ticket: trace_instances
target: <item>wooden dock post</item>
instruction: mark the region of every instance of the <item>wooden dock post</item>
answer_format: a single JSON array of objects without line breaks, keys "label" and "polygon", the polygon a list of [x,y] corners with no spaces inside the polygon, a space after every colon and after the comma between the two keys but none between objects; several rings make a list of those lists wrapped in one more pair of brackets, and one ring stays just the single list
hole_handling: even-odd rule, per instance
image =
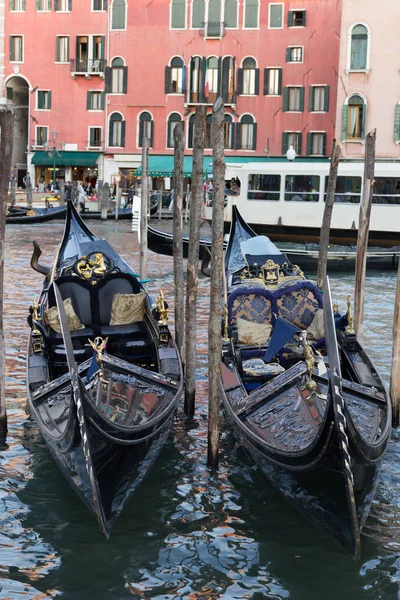
[{"label": "wooden dock post", "polygon": [[336,139],[333,140],[329,176],[324,213],[320,235],[319,254],[318,260],[317,283],[317,287],[322,290],[327,273],[327,259],[329,243],[329,238],[332,214],[334,205],[338,168],[341,155],[340,147],[336,143]]},{"label": "wooden dock post", "polygon": [[366,135],[365,144],[365,158],[363,188],[360,210],[357,246],[355,277],[354,310],[354,327],[358,340],[361,341],[363,332],[364,302],[365,282],[369,228],[373,190],[376,135],[376,128]]},{"label": "wooden dock post", "polygon": [[109,184],[107,183],[103,183],[102,189],[101,200],[101,220],[107,220],[107,216],[109,199]]},{"label": "wooden dock post", "polygon": [[183,122],[179,122],[175,127],[174,132],[174,172],[173,187],[174,191],[173,212],[173,254],[174,276],[174,304],[175,326],[175,339],[177,347],[183,362],[184,362],[184,311],[185,307],[184,296],[183,250],[182,231],[183,180],[183,167],[184,147]]},{"label": "wooden dock post", "polygon": [[119,214],[119,209],[121,204],[122,188],[122,181],[119,181],[117,187],[116,193],[115,212],[115,220],[118,220]]},{"label": "wooden dock post", "polygon": [[189,242],[187,269],[186,309],[185,330],[185,404],[184,409],[187,416],[193,417],[195,409],[196,375],[196,360],[197,352],[196,339],[197,329],[196,325],[199,257],[201,212],[203,201],[203,174],[205,121],[206,115],[204,106],[197,106],[195,114],[194,131],[193,154],[192,187],[190,207],[190,219]]},{"label": "wooden dock post", "polygon": [[140,225],[140,278],[144,281],[147,277],[147,216],[149,201],[148,161],[148,155],[150,144],[150,139],[145,137],[144,136],[142,144],[142,179]]},{"label": "wooden dock post", "polygon": [[224,214],[225,180],[224,139],[224,107],[223,100],[220,95],[213,106],[212,127],[213,151],[213,200],[212,223],[211,268],[210,293],[210,302],[208,358],[209,399],[208,410],[208,464],[213,467],[218,466],[219,454],[219,420],[220,398],[220,371],[222,344],[221,333],[222,303],[222,286],[224,265],[223,260]]},{"label": "wooden dock post", "polygon": [[10,207],[12,207],[15,205],[16,201],[16,181],[15,177],[13,177],[10,183]]},{"label": "wooden dock post", "polygon": [[71,189],[71,200],[72,204],[76,207],[77,211],[79,212],[78,191],[78,181],[76,180],[72,182]]},{"label": "wooden dock post", "polygon": [[25,185],[26,189],[26,193],[27,207],[28,210],[31,210],[33,205],[32,202],[32,184],[30,178],[29,176],[29,178]]},{"label": "wooden dock post", "polygon": [[0,439],[4,441],[7,433],[7,421],[5,387],[5,352],[4,321],[3,317],[4,309],[3,294],[4,296],[4,271],[5,249],[5,232],[7,205],[9,184],[12,162],[15,116],[14,112],[9,108],[5,106],[0,106],[0,215]]},{"label": "wooden dock post", "polygon": [[59,203],[62,207],[65,203],[65,180],[61,178],[60,181],[60,192]]},{"label": "wooden dock post", "polygon": [[390,386],[390,393],[392,409],[392,422],[393,426],[398,426],[400,423],[400,262],[399,262],[397,279],[397,283],[395,301],[393,323],[393,334],[392,357],[392,364]]}]

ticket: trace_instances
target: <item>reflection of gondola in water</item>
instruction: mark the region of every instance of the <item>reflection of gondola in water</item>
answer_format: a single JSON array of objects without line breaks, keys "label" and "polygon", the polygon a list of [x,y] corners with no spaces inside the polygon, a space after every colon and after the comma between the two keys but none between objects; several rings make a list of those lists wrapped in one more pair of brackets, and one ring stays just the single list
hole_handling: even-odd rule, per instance
[{"label": "reflection of gondola in water", "polygon": [[28,350],[27,380],[30,409],[54,457],[67,479],[96,516],[102,531],[109,537],[112,525],[152,465],[169,433],[182,388],[180,359],[166,323],[167,312],[161,295],[155,306],[135,274],[105,240],[99,240],[84,224],[70,203],[63,238],[52,272],[38,263],[38,250],[32,265],[46,276],[39,304],[34,304],[30,318],[32,330]]},{"label": "reflection of gondola in water", "polygon": [[323,297],[313,283],[307,280],[267,238],[255,236],[234,207],[231,232],[226,255],[226,306],[221,376],[223,404],[235,432],[245,448],[272,483],[297,509],[344,544],[354,558],[360,555],[360,533],[367,517],[377,484],[382,458],[390,438],[391,414],[388,394],[377,372],[351,329],[351,316],[333,315],[328,281]]}]

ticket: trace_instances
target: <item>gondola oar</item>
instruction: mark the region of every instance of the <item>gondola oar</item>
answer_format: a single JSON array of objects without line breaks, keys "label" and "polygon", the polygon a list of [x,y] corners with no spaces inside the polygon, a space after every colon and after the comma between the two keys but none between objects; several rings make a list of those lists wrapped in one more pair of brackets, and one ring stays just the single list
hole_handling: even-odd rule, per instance
[{"label": "gondola oar", "polygon": [[339,442],[338,447],[341,459],[345,484],[347,500],[347,507],[349,512],[350,528],[353,538],[349,540],[349,550],[354,559],[358,559],[360,555],[360,531],[355,500],[353,475],[351,465],[351,459],[349,451],[349,441],[348,441],[344,401],[342,387],[342,380],[335,325],[332,306],[329,278],[326,277],[323,294],[323,306],[326,344],[329,364],[328,375],[330,384],[329,387],[334,409],[336,429]]},{"label": "gondola oar", "polygon": [[57,284],[53,281],[53,286],[59,315],[60,323],[71,380],[72,395],[76,408],[76,412],[82,441],[82,445],[85,463],[90,483],[93,500],[93,504],[100,527],[108,540],[109,532],[100,499],[100,495],[97,481],[93,466],[88,433],[88,429],[85,418],[82,398],[85,396],[86,391],[81,378],[79,375],[73,351],[72,342],[62,297]]}]

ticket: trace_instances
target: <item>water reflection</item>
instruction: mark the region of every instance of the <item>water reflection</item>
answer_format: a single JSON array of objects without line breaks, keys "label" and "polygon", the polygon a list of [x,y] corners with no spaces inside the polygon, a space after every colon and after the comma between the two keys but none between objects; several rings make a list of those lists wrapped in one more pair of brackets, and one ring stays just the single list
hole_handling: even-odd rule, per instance
[{"label": "water reflection", "polygon": [[[43,249],[43,262],[51,263],[55,246],[62,236],[62,224],[50,224],[7,229],[6,294],[7,386],[9,414],[9,448],[0,452],[0,520],[0,598],[44,598],[63,597],[77,599],[172,598],[199,599],[218,598],[287,599],[393,599],[398,597],[400,573],[400,476],[397,459],[400,439],[396,431],[386,457],[382,480],[362,541],[362,561],[353,563],[330,537],[314,529],[272,490],[238,445],[223,421],[220,468],[215,476],[206,468],[207,422],[207,366],[208,280],[200,280],[200,310],[198,322],[198,406],[194,422],[189,427],[181,411],[175,422],[174,433],[151,472],[116,525],[110,543],[103,541],[95,522],[61,476],[36,428],[25,413],[25,350],[27,338],[26,316],[28,307],[41,289],[42,277],[30,270],[31,239],[37,238]],[[389,382],[390,370],[392,317],[396,278],[394,273],[371,273],[368,278],[366,293],[365,343],[385,381]],[[115,223],[93,224],[94,231],[108,240],[133,265],[139,265],[138,248],[128,222]],[[172,259],[152,254],[149,259],[150,291],[156,294],[161,286],[172,307]],[[351,274],[331,278],[332,292],[343,311],[354,284]]]}]

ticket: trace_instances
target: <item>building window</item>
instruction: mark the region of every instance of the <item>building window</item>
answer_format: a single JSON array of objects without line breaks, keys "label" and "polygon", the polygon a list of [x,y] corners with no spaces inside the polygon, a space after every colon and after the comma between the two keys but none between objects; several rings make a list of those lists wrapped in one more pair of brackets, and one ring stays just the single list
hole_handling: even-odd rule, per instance
[{"label": "building window", "polygon": [[114,0],[112,5],[112,9],[111,30],[126,30],[126,0]]},{"label": "building window", "polygon": [[365,134],[366,107],[362,97],[358,95],[354,95],[348,100],[348,104],[343,107],[342,129],[343,139],[354,140],[364,140]]},{"label": "building window", "polygon": [[50,110],[51,108],[51,91],[39,90],[37,90],[37,110]]},{"label": "building window", "polygon": [[190,64],[190,103],[198,103],[200,100],[200,81],[201,65],[201,61],[200,57],[192,57]]},{"label": "building window", "polygon": [[51,0],[36,0],[36,3],[37,11],[42,12],[47,12],[51,11]]},{"label": "building window", "polygon": [[10,36],[10,62],[23,62],[23,36]]},{"label": "building window", "polygon": [[174,148],[174,131],[177,124],[182,121],[182,116],[178,113],[173,113],[169,116],[167,126],[167,147],[170,148]]},{"label": "building window", "polygon": [[69,36],[56,36],[56,62],[66,63],[69,62]]},{"label": "building window", "polygon": [[16,11],[21,12],[26,10],[26,0],[10,0],[10,11]]},{"label": "building window", "polygon": [[99,35],[81,35],[76,37],[76,48],[75,71],[81,73],[97,73],[104,72],[104,52],[105,36]]},{"label": "building window", "polygon": [[118,57],[113,59],[111,66],[106,68],[105,80],[106,86],[105,93],[124,94],[127,92],[127,69],[122,58]]},{"label": "building window", "polygon": [[224,9],[224,15],[223,20],[225,28],[238,28],[238,4],[237,0],[225,0]]},{"label": "building window", "polygon": [[230,149],[230,150],[234,149],[234,123],[231,115],[227,114],[225,114],[224,119],[224,133],[225,149]]},{"label": "building window", "polygon": [[186,26],[186,0],[172,0],[171,7],[171,26],[170,24],[171,29],[184,29]]},{"label": "building window", "polygon": [[222,61],[222,75],[221,84],[222,94],[223,100],[225,104],[234,104],[235,88],[235,58],[231,56],[225,56]]},{"label": "building window", "polygon": [[395,112],[394,131],[394,141],[399,144],[400,140],[400,104],[398,103],[395,108]]},{"label": "building window", "polygon": [[89,147],[98,148],[102,147],[102,128],[100,127],[89,127]]},{"label": "building window", "polygon": [[244,15],[244,28],[259,28],[259,0],[245,0]]},{"label": "building window", "polygon": [[309,93],[309,112],[327,112],[329,109],[329,98],[330,86],[311,86]]},{"label": "building window", "polygon": [[206,72],[205,93],[206,101],[212,103],[217,99],[218,86],[219,73],[218,64],[218,59],[215,57],[211,57],[207,59],[206,66]]},{"label": "building window", "polygon": [[191,5],[192,13],[192,28],[200,28],[204,27],[205,17],[205,0],[193,0]]},{"label": "building window", "polygon": [[87,94],[87,110],[104,110],[104,92],[100,91],[88,91]]},{"label": "building window", "polygon": [[288,13],[288,26],[291,27],[304,27],[306,24],[306,10],[289,10]]},{"label": "building window", "polygon": [[154,123],[151,116],[150,112],[142,112],[139,117],[139,132],[138,147],[142,147],[143,138],[150,138],[150,147],[154,146],[153,145],[153,127]]},{"label": "building window", "polygon": [[208,0],[207,9],[207,16],[205,25],[205,29],[206,37],[220,37],[222,34],[222,29],[223,21],[221,17],[221,0]]},{"label": "building window", "polygon": [[283,93],[283,112],[300,112],[304,111],[304,87],[296,86],[289,86],[284,88]]},{"label": "building window", "polygon": [[275,96],[282,94],[282,68],[266,68],[264,71],[264,95],[268,95]]},{"label": "building window", "polygon": [[165,93],[169,94],[172,93],[180,94],[184,93],[184,64],[182,58],[178,57],[175,57],[171,59],[170,66],[166,66],[165,75]]},{"label": "building window", "polygon": [[324,156],[326,151],[326,133],[322,132],[311,132],[307,134],[307,155]]},{"label": "building window", "polygon": [[35,145],[38,146],[43,146],[47,145],[48,141],[48,127],[37,126],[36,128]]},{"label": "building window", "polygon": [[269,28],[283,28],[283,16],[284,4],[269,4]]},{"label": "building window", "polygon": [[368,30],[364,25],[358,24],[353,27],[351,33],[351,42],[350,65],[350,70],[367,70],[368,40]]},{"label": "building window", "polygon": [[55,11],[64,12],[68,12],[72,10],[72,0],[54,0],[54,7]]},{"label": "building window", "polygon": [[243,77],[243,83],[242,94],[255,95],[256,91],[256,63],[255,59],[251,58],[245,58],[242,63]]},{"label": "building window", "polygon": [[301,132],[282,132],[282,153],[284,156],[292,145],[297,155],[301,155],[302,151],[302,136]]},{"label": "building window", "polygon": [[105,11],[107,7],[107,0],[92,0],[92,10],[95,11]]},{"label": "building window", "polygon": [[286,62],[294,62],[292,63],[299,62],[303,62],[303,47],[288,47],[286,50]]},{"label": "building window", "polygon": [[250,115],[244,115],[240,118],[240,122],[237,124],[236,143],[236,148],[244,150],[256,150],[256,131],[257,127],[252,116]]},{"label": "building window", "polygon": [[125,121],[120,113],[113,113],[110,115],[109,126],[109,146],[114,147],[125,147]]}]

